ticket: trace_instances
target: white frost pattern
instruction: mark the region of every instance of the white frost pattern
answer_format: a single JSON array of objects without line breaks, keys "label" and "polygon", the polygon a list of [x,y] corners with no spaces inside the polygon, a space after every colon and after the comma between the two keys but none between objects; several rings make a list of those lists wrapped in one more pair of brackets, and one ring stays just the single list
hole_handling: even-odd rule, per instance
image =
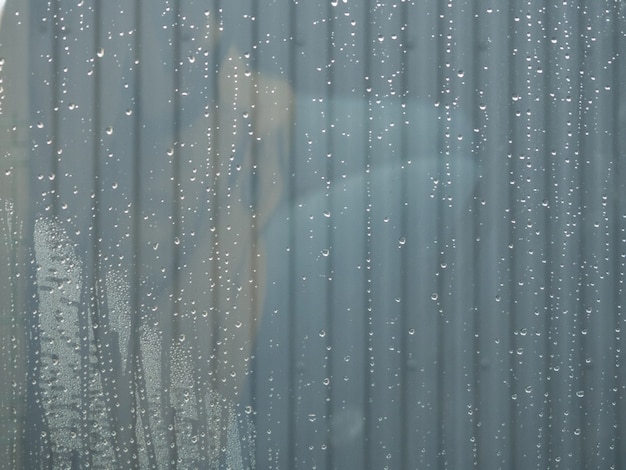
[{"label": "white frost pattern", "polygon": [[171,349],[171,380],[172,404],[176,410],[175,417],[177,457],[177,463],[180,468],[191,468],[200,461],[198,426],[198,420],[197,401],[195,397],[194,388],[192,361],[192,356],[189,350],[179,345],[173,345]]},{"label": "white frost pattern", "polygon": [[[163,465],[169,461],[168,454],[169,454],[165,422],[162,415],[161,396],[162,385],[161,374],[161,352],[162,336],[160,331],[152,327],[146,326],[141,330],[140,342],[143,370],[143,375],[145,379],[146,406],[143,408],[146,412],[142,427],[137,428],[142,435],[145,429],[150,428],[154,447],[156,460]],[[139,461],[148,462],[148,449],[145,445]],[[147,442],[146,436],[141,436],[141,442]]]},{"label": "white frost pattern", "polygon": [[126,370],[131,328],[130,293],[129,285],[124,278],[124,274],[117,271],[111,270],[105,272],[106,290],[107,301],[109,320],[111,329],[117,334],[123,369],[124,373]]},{"label": "white frost pattern", "polygon": [[[91,289],[84,285],[85,268],[72,240],[58,220],[40,217],[35,223],[34,234],[40,337],[40,393],[44,411],[51,455],[44,458],[55,468],[120,468],[132,462],[122,459],[119,448],[127,448],[128,442],[119,442],[123,433],[114,432],[116,406],[111,403],[128,403],[135,408],[134,434],[129,440],[136,443],[135,467],[144,468],[224,468],[239,469],[254,468],[254,428],[248,416],[237,411],[236,406],[213,390],[200,393],[193,362],[193,348],[186,344],[165,345],[161,329],[147,323],[139,326],[137,356],[133,359],[130,290],[126,277],[120,271],[106,270],[104,292],[96,286]],[[100,354],[108,345],[98,347],[97,339],[107,337],[105,329],[117,336],[120,360],[105,372]],[[106,374],[130,378],[128,388],[117,388],[113,394],[128,394],[111,401],[112,391],[104,388]],[[170,359],[168,383],[164,383],[163,354],[165,350]],[[98,309],[97,316],[103,323],[95,325],[92,305]]]},{"label": "white frost pattern", "polygon": [[39,302],[39,312],[41,368],[40,386],[46,417],[51,433],[50,439],[54,466],[58,468],[71,468],[72,462],[80,448],[81,392],[81,360],[79,328],[81,285],[82,264],[75,254],[65,232],[55,223],[46,219],[38,219],[35,224],[34,238],[37,273],[36,277]]}]

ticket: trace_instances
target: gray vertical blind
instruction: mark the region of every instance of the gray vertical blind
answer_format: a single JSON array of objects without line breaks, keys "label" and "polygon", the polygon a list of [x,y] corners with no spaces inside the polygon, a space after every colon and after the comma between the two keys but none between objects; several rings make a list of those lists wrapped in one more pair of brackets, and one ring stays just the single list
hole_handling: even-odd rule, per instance
[{"label": "gray vertical blind", "polygon": [[[54,0],[28,3],[29,154],[23,168],[0,175],[5,186],[28,176],[28,196],[0,206],[3,245],[13,267],[3,272],[2,368],[16,385],[2,388],[2,460],[15,468],[619,468],[626,462],[623,439],[625,378],[622,373],[625,187],[624,182],[624,2],[470,1],[206,1],[158,0],[143,2]],[[22,218],[20,244],[10,222]]]}]

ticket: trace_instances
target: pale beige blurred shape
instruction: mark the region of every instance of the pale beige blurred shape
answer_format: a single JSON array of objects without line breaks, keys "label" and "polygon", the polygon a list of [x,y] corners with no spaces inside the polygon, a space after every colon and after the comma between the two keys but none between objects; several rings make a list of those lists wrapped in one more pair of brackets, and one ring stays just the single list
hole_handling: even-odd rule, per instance
[{"label": "pale beige blurred shape", "polygon": [[[185,298],[195,301],[201,311],[209,309],[218,316],[212,324],[206,325],[204,342],[200,337],[199,348],[209,348],[217,338],[217,351],[205,351],[213,357],[213,379],[219,393],[235,402],[250,365],[250,357],[262,311],[266,287],[265,246],[268,242],[262,235],[264,228],[284,193],[284,162],[280,162],[288,153],[292,115],[293,96],[290,87],[285,81],[250,72],[240,52],[231,47],[218,74],[219,102],[219,130],[209,128],[209,133],[219,133],[218,147],[210,153],[209,168],[216,175],[208,203],[214,219],[219,222],[212,233],[208,226],[200,228],[197,252],[181,274],[182,279],[189,280],[185,285]],[[244,154],[239,156],[240,166],[235,170],[229,158],[232,148],[241,145],[241,136],[251,131],[242,117],[245,113],[251,126],[253,144],[245,146]],[[183,142],[201,142],[208,131],[200,118],[197,123],[182,138]],[[250,190],[248,177],[254,170],[257,174],[257,191],[254,209],[250,207],[245,193]],[[197,158],[206,158],[206,148],[199,147]],[[227,182],[232,171],[238,174],[232,185]]]},{"label": "pale beige blurred shape", "polygon": [[[254,70],[246,53],[232,46],[222,45],[227,48],[217,72],[217,100],[211,102],[207,110],[210,117],[198,116],[179,138],[186,148],[182,161],[189,160],[194,167],[210,174],[208,191],[202,196],[182,178],[180,185],[186,201],[200,201],[200,205],[185,212],[193,217],[207,210],[210,215],[196,233],[193,247],[184,247],[192,255],[180,266],[176,266],[182,291],[177,309],[182,320],[176,323],[174,337],[188,337],[204,358],[209,358],[212,375],[210,381],[220,395],[234,402],[239,400],[239,392],[250,369],[250,359],[263,306],[266,287],[265,246],[267,242],[262,236],[264,228],[284,193],[285,159],[288,152],[293,115],[293,92],[286,80],[265,75]],[[172,72],[159,56],[160,50],[159,30],[156,25],[145,22],[144,27],[148,43],[155,47],[145,48],[144,73],[152,77],[165,77]],[[211,11],[206,16],[206,32],[194,38],[198,49],[214,54],[222,37],[218,20]],[[168,102],[144,99],[143,104],[146,116],[163,115],[171,111]],[[149,87],[141,91],[143,97],[160,96],[165,92],[156,78],[145,84]],[[250,196],[250,175],[256,173],[256,195]],[[169,299],[163,296],[159,311],[168,312]],[[174,147],[177,136],[171,136],[165,147]],[[143,233],[154,236],[150,227],[146,226]],[[250,197],[254,198],[254,208],[250,207]],[[210,312],[206,318],[201,312]],[[225,27],[237,28],[231,24]]]}]

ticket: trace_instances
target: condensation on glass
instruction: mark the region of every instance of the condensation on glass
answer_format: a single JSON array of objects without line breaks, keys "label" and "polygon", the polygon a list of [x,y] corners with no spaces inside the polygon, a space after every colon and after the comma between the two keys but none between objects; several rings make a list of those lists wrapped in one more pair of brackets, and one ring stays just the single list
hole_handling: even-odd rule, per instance
[{"label": "condensation on glass", "polygon": [[22,1],[0,2],[0,253],[0,465],[9,468],[194,468],[271,469],[314,468],[622,468],[626,463],[623,429],[626,424],[623,326],[626,199],[624,173],[626,3],[618,1],[427,1],[156,0],[149,2],[80,0]]}]

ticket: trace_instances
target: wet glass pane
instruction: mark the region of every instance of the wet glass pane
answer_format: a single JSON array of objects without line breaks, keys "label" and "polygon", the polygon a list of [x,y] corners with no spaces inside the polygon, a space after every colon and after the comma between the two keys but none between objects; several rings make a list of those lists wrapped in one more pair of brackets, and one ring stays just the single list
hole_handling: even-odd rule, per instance
[{"label": "wet glass pane", "polygon": [[622,430],[626,424],[623,328],[626,199],[624,173],[626,5],[619,1],[435,1],[156,0],[145,2],[81,0],[9,1],[0,3],[0,254],[0,466],[18,469],[146,468],[316,469],[513,468],[622,468],[626,463]]}]

